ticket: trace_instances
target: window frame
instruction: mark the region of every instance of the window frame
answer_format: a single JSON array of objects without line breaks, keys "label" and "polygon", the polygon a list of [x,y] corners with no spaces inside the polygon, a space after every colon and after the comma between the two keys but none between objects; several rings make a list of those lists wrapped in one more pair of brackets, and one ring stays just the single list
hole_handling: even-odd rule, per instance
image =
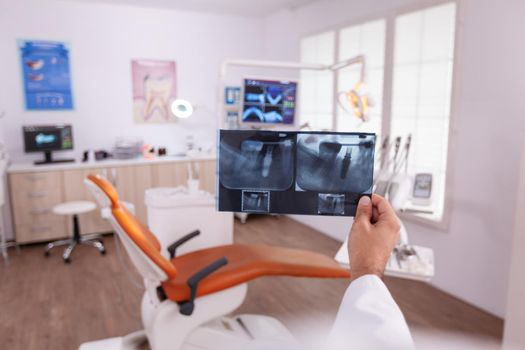
[{"label": "window frame", "polygon": [[[390,135],[392,116],[392,93],[394,62],[395,32],[396,18],[406,14],[449,3],[455,3],[456,8],[454,42],[454,54],[452,72],[452,79],[448,133],[445,189],[443,206],[443,214],[439,220],[424,217],[416,213],[403,212],[399,213],[401,219],[446,231],[450,225],[451,215],[451,207],[453,200],[453,191],[454,155],[453,151],[456,140],[460,84],[460,67],[462,28],[462,24],[464,20],[464,7],[461,0],[426,0],[413,4],[407,5],[394,9],[382,11],[369,16],[364,16],[350,21],[346,21],[334,26],[303,35],[300,39],[302,39],[329,31],[334,31],[334,62],[337,62],[339,56],[340,32],[347,27],[358,26],[372,21],[385,20],[385,47],[383,84],[381,135]],[[332,129],[337,131],[338,123],[337,107],[338,108],[337,94],[335,94],[332,109]],[[339,81],[339,75],[334,71],[333,84],[333,91],[338,91]]]}]

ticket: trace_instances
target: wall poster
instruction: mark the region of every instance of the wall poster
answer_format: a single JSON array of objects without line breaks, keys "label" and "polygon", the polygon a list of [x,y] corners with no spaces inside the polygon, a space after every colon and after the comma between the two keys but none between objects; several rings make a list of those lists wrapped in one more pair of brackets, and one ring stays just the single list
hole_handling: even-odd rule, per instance
[{"label": "wall poster", "polygon": [[133,107],[134,119],[136,123],[168,123],[177,121],[170,109],[171,103],[176,99],[176,63],[173,61],[151,60],[132,60]]},{"label": "wall poster", "polygon": [[20,50],[25,98],[25,105],[28,110],[69,110],[73,109],[73,101],[71,85],[69,52],[69,48],[66,43],[51,41],[40,41],[18,40],[19,51]]}]

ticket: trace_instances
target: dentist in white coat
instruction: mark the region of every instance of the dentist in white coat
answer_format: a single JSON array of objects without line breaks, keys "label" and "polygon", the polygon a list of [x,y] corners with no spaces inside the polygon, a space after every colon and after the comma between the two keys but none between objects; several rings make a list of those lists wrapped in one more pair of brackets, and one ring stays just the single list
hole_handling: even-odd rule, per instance
[{"label": "dentist in white coat", "polygon": [[350,259],[351,282],[344,296],[329,338],[329,349],[397,349],[414,349],[413,341],[408,327],[401,311],[382,280],[383,274],[390,255],[399,237],[400,223],[395,213],[388,202],[380,196],[374,194],[371,199],[367,197],[362,197],[359,202],[353,225],[351,229],[348,246]]}]

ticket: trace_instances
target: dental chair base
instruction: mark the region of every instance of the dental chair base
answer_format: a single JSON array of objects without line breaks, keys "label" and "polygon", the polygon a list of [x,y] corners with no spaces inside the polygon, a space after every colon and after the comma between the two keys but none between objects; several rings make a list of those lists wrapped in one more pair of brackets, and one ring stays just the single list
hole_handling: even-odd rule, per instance
[{"label": "dental chair base", "polygon": [[147,328],[143,331],[135,332],[123,337],[119,337],[85,343],[81,345],[79,350],[127,350],[142,349],[145,343],[149,341],[150,348],[154,350],[165,350],[172,349],[187,350],[208,349],[212,350],[260,349],[262,345],[266,347],[272,344],[287,349],[292,349],[297,346],[297,342],[286,328],[276,319],[260,315],[242,315],[230,317],[219,317],[230,312],[239,307],[245,298],[247,289],[246,283],[212,295],[196,299],[196,308],[191,317],[180,314],[178,305],[168,300],[155,304],[148,292],[145,293],[142,304],[142,313],[143,323]]},{"label": "dental chair base", "polygon": [[[180,349],[185,350],[196,350],[211,349],[215,350],[226,349],[230,350],[267,349],[283,349],[292,350],[300,346],[284,325],[274,318],[260,315],[244,314],[232,317],[222,317],[209,322],[194,330]],[[133,350],[144,349],[147,339],[145,331],[138,331],[125,336],[90,342],[81,345],[80,350]]]}]

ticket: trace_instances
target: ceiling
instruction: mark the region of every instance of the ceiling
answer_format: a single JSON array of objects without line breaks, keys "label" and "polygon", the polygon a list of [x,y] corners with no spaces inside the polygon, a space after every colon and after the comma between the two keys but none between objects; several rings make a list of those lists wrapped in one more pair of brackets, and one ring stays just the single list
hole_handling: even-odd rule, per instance
[{"label": "ceiling", "polygon": [[265,17],[273,13],[284,9],[293,10],[319,0],[69,0],[72,1],[99,2],[115,4],[144,6],[161,8],[185,10],[212,13],[237,15],[255,17]]}]

